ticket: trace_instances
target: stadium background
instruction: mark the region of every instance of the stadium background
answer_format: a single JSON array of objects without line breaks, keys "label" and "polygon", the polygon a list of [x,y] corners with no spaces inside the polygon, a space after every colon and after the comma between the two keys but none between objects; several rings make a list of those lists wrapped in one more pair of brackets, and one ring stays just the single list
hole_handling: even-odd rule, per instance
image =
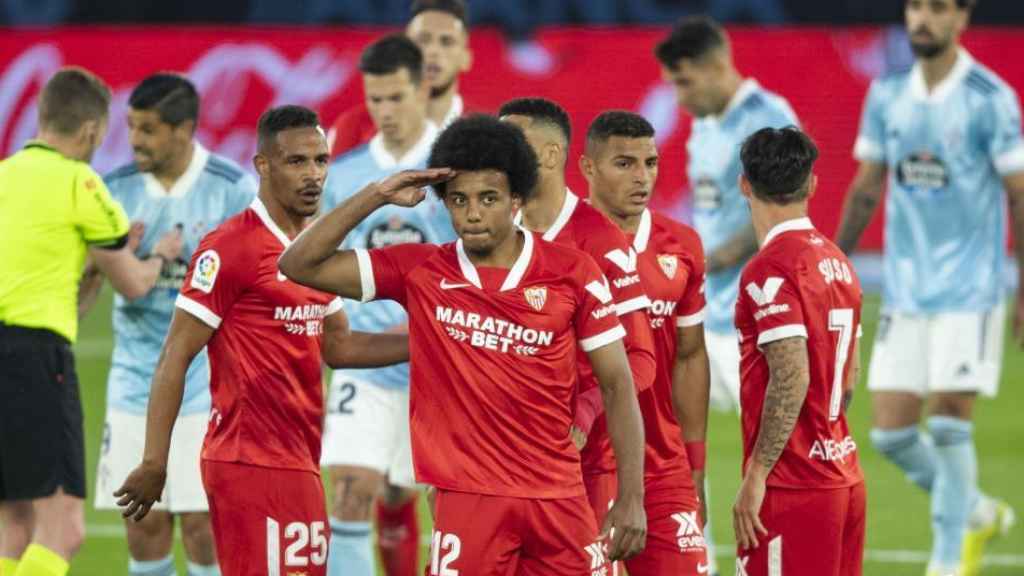
[{"label": "stadium background", "polygon": [[[810,207],[813,220],[827,234],[835,232],[843,195],[856,166],[850,156],[866,88],[872,78],[913,62],[900,23],[901,1],[819,3],[782,0],[729,0],[681,3],[615,0],[528,2],[470,0],[475,27],[471,36],[475,67],[462,78],[461,91],[471,111],[490,111],[511,96],[538,95],[556,99],[572,113],[575,129],[571,158],[577,158],[587,123],[604,108],[629,108],[642,113],[656,125],[663,160],[655,204],[683,221],[689,220],[689,193],[685,175],[685,143],[689,122],[676,105],[671,88],[662,83],[651,49],[674,17],[704,9],[729,23],[738,68],[788,99],[823,151],[817,169],[822,184]],[[49,0],[2,0],[0,8],[0,92],[0,154],[9,155],[35,132],[35,96],[45,80],[62,65],[79,64],[101,75],[115,90],[110,132],[93,165],[102,173],[130,159],[124,114],[128,93],[142,77],[159,70],[183,71],[195,82],[203,97],[198,138],[207,146],[250,166],[257,116],[269,106],[293,102],[317,109],[326,123],[361,98],[361,81],[355,66],[362,46],[403,20],[407,2],[310,0],[286,3],[267,0],[175,3]],[[869,517],[866,575],[923,574],[929,538],[927,498],[878,457],[868,443],[869,407],[862,385],[852,411],[852,423],[868,479]],[[1017,414],[1024,401],[1024,353],[1013,347],[1008,330],[1001,396],[978,404],[976,422],[982,486],[1024,512],[1024,495],[1014,488],[1024,473],[1024,421]],[[974,20],[987,25],[973,27],[963,39],[968,49],[1019,91],[1024,89],[1024,2],[982,2]],[[103,420],[106,378],[111,347],[109,288],[83,325],[77,351],[87,427],[89,485],[92,489]],[[713,414],[710,422],[709,457],[715,542],[732,543],[730,506],[739,482],[739,423],[734,415]],[[128,557],[118,516],[88,510],[88,540],[72,566],[72,575],[122,574]],[[1024,529],[993,545],[985,575],[1024,575]],[[881,211],[860,245],[867,252],[856,260],[868,287],[878,287],[877,252],[881,246]],[[865,312],[865,343],[871,343],[877,316],[877,298],[871,297]],[[568,182],[578,193],[586,190],[573,159]],[[732,574],[731,559],[721,556],[722,575]]]}]

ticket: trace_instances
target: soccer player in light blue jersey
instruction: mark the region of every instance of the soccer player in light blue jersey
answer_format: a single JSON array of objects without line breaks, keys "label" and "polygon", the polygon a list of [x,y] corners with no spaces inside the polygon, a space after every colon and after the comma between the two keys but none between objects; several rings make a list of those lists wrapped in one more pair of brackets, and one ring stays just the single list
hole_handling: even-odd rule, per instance
[{"label": "soccer player in light blue jersey", "polygon": [[[889,188],[886,203],[883,310],[868,376],[875,414],[871,439],[880,452],[904,470],[910,480],[931,494],[933,545],[928,575],[978,575],[985,541],[1012,525],[1013,513],[1008,506],[980,493],[977,484],[977,465],[971,419],[977,393],[992,397],[997,389],[1002,351],[1007,196],[1020,264],[1020,239],[1024,238],[1024,144],[1018,99],[1013,89],[960,46],[959,38],[967,25],[975,0],[906,0],[906,25],[916,62],[911,70],[876,79],[868,92],[854,155],[861,164],[849,191],[837,240],[841,248],[850,253],[870,219],[885,187]],[[1019,339],[1024,327],[1023,291],[1018,290],[1014,330]],[[928,435],[918,430],[923,411]]]},{"label": "soccer player in light blue jersey", "polygon": [[[246,208],[256,195],[256,181],[232,161],[207,151],[194,137],[199,111],[199,97],[194,87],[186,78],[172,74],[157,74],[142,80],[129,97],[128,123],[134,161],[104,177],[112,195],[124,206],[129,218],[145,226],[137,250],[140,255],[152,252],[156,240],[167,233],[177,233],[182,248],[177,258],[165,258],[154,287],[141,295],[116,294],[113,315],[115,342],[108,381],[107,412],[98,472],[95,506],[99,509],[118,509],[113,494],[142,457],[147,407],[152,378],[174,309],[174,304],[194,250],[204,235],[225,220]],[[219,574],[209,522],[208,505],[200,474],[199,458],[210,409],[209,369],[205,352],[192,363],[188,373],[182,407],[172,439],[167,483],[161,503],[141,522],[126,521],[130,575],[163,576],[175,574],[172,550],[175,515],[180,519],[189,576],[206,576]]]},{"label": "soccer player in light blue jersey", "polygon": [[[410,442],[408,403],[409,364],[384,368],[336,371],[332,374],[321,463],[328,468],[333,492],[330,521],[332,530],[327,572],[333,576],[375,576],[370,523],[379,492],[382,496],[377,513],[383,555],[390,572],[409,573],[417,568],[419,541],[416,525],[416,494]],[[325,189],[324,212],[329,211],[368,184],[404,169],[423,168],[439,129],[425,115],[429,86],[423,75],[423,54],[413,41],[401,34],[379,39],[364,50],[360,61],[366,104],[378,133],[366,144],[343,155],[331,165]],[[445,243],[455,238],[445,206],[433,196],[412,209],[387,206],[368,217],[346,237],[346,248],[370,249],[411,242]],[[352,330],[371,332],[404,331],[407,318],[403,308],[394,301],[351,303],[346,308]],[[404,564],[396,568],[397,561],[389,562],[388,551],[404,558]],[[404,529],[388,530],[388,525]]]},{"label": "soccer player in light blue jersey", "polygon": [[[748,205],[739,188],[739,178],[742,171],[739,152],[741,143],[750,135],[765,126],[777,128],[799,124],[795,113],[784,98],[763,88],[752,78],[744,78],[734,65],[728,36],[718,23],[704,15],[682,19],[655,49],[665,80],[674,85],[680,106],[694,117],[691,134],[687,142],[687,173],[693,196],[693,223],[704,245],[706,253],[706,346],[711,368],[710,383],[711,404],[721,409],[739,409],[740,355],[733,317],[741,268],[757,250],[757,242]],[[709,558],[713,558],[710,529],[706,529]]]}]

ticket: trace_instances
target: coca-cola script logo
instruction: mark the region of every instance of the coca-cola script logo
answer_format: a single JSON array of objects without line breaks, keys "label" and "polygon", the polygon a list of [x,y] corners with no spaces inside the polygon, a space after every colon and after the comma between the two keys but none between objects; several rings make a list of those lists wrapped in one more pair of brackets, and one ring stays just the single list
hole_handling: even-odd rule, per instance
[{"label": "coca-cola script logo", "polygon": [[[317,109],[352,79],[355,65],[352,55],[339,53],[325,46],[312,46],[296,60],[290,60],[272,45],[258,42],[218,44],[198,57],[185,72],[195,85],[201,96],[201,117],[197,138],[206,146],[250,169],[250,160],[256,148],[256,118],[267,108],[283,104],[298,104]],[[64,55],[56,43],[42,42],[28,47],[10,62],[0,76],[0,151],[6,156],[14,152],[36,133],[37,126],[36,96],[46,80],[65,63]],[[140,77],[114,82],[109,133],[93,160],[93,166],[102,174],[132,159],[125,116],[128,97]]]}]

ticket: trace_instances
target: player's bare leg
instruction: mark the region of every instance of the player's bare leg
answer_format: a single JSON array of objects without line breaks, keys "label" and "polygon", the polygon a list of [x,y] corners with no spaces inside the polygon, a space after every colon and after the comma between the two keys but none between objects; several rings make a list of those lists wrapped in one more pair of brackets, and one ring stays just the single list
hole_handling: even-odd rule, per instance
[{"label": "player's bare leg", "polygon": [[373,505],[385,477],[381,472],[364,467],[346,466],[333,466],[328,468],[332,492],[331,515],[330,519],[332,534],[328,559],[328,573],[332,576],[368,576],[374,574],[374,561],[370,535]]},{"label": "player's bare leg", "polygon": [[10,501],[0,503],[0,563],[0,576],[11,576],[13,572],[13,567],[24,552],[31,540],[34,522],[34,514],[32,505],[30,501]]},{"label": "player's bare leg", "polygon": [[209,513],[205,512],[193,512],[180,514],[181,530],[183,543],[188,562],[188,576],[211,576],[220,574],[217,562],[215,545]]},{"label": "player's bare leg", "polygon": [[174,528],[174,518],[168,511],[152,511],[139,522],[129,519],[125,520],[126,536],[130,556],[129,565],[129,575],[142,574],[160,576],[169,576],[175,573],[172,551]]},{"label": "player's bare leg", "polygon": [[381,492],[376,509],[379,548],[384,571],[387,576],[416,576],[419,558],[419,530],[417,512],[419,490],[387,484]]},{"label": "player's bare leg", "polygon": [[[65,493],[59,486],[55,493],[47,497],[32,500],[32,539],[20,557],[18,570],[33,570],[62,575],[67,572],[68,564],[83,542],[85,534],[84,504],[82,499]],[[5,526],[5,548],[7,539]]]}]

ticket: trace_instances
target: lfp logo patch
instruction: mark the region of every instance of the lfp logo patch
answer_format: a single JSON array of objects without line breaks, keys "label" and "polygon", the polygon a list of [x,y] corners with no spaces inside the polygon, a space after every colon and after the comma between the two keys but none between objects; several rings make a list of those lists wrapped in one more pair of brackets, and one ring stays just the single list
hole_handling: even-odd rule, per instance
[{"label": "lfp logo patch", "polygon": [[213,250],[207,250],[200,255],[197,260],[194,268],[190,284],[194,288],[206,293],[210,293],[214,287],[215,281],[221,265],[219,256],[217,252]]}]

